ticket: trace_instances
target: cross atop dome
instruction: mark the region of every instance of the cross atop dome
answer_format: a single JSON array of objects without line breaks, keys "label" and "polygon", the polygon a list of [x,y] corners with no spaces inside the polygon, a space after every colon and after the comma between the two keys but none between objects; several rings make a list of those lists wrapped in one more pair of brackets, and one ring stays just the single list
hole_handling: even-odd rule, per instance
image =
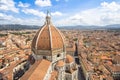
[{"label": "cross atop dome", "polygon": [[51,11],[47,10],[47,16],[51,16],[50,12]]}]

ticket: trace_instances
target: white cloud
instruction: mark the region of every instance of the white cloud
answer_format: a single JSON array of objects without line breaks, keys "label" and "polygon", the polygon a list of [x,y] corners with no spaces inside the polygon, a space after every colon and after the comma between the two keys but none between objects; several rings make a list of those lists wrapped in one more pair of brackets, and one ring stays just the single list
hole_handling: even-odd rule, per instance
[{"label": "white cloud", "polygon": [[51,1],[49,0],[36,0],[35,3],[37,5],[41,7],[52,6]]},{"label": "white cloud", "polygon": [[24,12],[26,14],[30,14],[40,17],[45,17],[46,13],[45,15],[44,13],[34,9],[23,9],[22,12]]},{"label": "white cloud", "polygon": [[13,16],[4,14],[2,13],[0,13],[0,20],[9,20],[13,19]]},{"label": "white cloud", "polygon": [[20,7],[26,8],[30,6],[31,5],[27,3],[23,3],[20,1],[18,5]]},{"label": "white cloud", "polygon": [[14,16],[1,13],[0,14],[0,22],[3,24],[7,24],[16,23],[20,23],[18,22],[22,19],[18,18],[15,18]]},{"label": "white cloud", "polygon": [[[98,25],[102,26],[103,25],[116,24],[120,24],[120,4],[115,2],[107,3],[109,2],[104,2],[100,4],[101,5],[95,8],[90,9],[81,11],[82,12],[78,12],[75,14],[70,15],[64,14],[58,11],[54,12],[51,12],[51,14],[54,18],[54,19],[56,18],[56,19],[53,23],[56,25],[60,26],[69,25]],[[14,23],[27,24],[31,24],[38,25],[43,24],[45,19],[44,19],[46,15],[44,12],[34,9],[27,8],[23,8],[21,11],[28,15],[31,15],[38,16],[37,20],[36,17],[34,19],[33,16],[28,18],[20,19],[22,18],[16,18],[11,15],[7,15],[2,13],[0,13],[0,22],[3,23],[1,22],[8,23]],[[4,0],[1,2],[3,3],[3,1],[7,1],[8,0]],[[3,6],[3,4],[1,5]],[[1,7],[0,9],[1,11]],[[59,17],[57,18],[55,17]],[[4,2],[5,3],[7,2]]]},{"label": "white cloud", "polygon": [[56,12],[52,12],[51,15],[54,16],[62,16],[63,14],[61,12],[57,11]]},{"label": "white cloud", "polygon": [[[14,15],[9,15],[4,13],[0,13],[0,23],[5,24],[19,24],[32,25],[43,25],[44,23],[46,14],[44,14],[44,13],[37,10],[31,9],[24,9],[22,10],[25,14],[29,14],[27,15],[31,14],[39,17],[23,18],[25,19],[16,17],[12,16]],[[57,16],[61,16],[62,14],[63,13],[56,11],[58,12],[53,12],[52,15]],[[38,18],[41,17],[43,18]]]},{"label": "white cloud", "polygon": [[102,8],[109,10],[114,11],[120,10],[120,4],[115,3],[117,2],[106,3],[108,2],[104,2],[102,3],[101,4]]},{"label": "white cloud", "polygon": [[15,7],[15,2],[12,0],[0,0],[0,10],[7,11],[11,11],[17,13],[19,12],[18,8]]},{"label": "white cloud", "polygon": [[96,8],[94,8],[82,11],[76,14],[72,15],[69,17],[68,18],[57,21],[56,24],[61,25],[61,24],[68,25],[100,25],[98,26],[113,24],[120,24],[120,4],[115,2],[108,3],[106,2],[102,2],[104,3],[100,3],[102,4]]},{"label": "white cloud", "polygon": [[[22,12],[24,12],[24,13],[29,15],[30,14],[40,17],[42,17],[42,18],[46,16],[47,15],[43,12],[35,9],[23,9]],[[57,11],[55,12],[51,12],[51,15],[55,17],[55,16],[58,17],[63,15],[61,12]]]},{"label": "white cloud", "polygon": [[60,0],[55,0],[58,2]]},{"label": "white cloud", "polygon": [[0,14],[0,23],[3,24],[17,24],[30,25],[43,25],[44,21],[43,23],[43,19],[31,18],[27,18],[23,19],[14,17],[13,15],[9,15],[1,13]]}]

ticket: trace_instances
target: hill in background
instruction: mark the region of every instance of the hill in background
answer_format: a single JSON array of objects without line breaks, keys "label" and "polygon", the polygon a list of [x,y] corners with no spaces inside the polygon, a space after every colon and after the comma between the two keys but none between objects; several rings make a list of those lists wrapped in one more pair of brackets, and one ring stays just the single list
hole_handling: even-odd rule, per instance
[{"label": "hill in background", "polygon": [[[108,30],[115,29],[116,30],[120,30],[120,24],[113,24],[113,25],[99,26],[84,26],[80,25],[76,26],[62,26],[57,28],[64,29],[76,29],[79,30],[77,29],[82,30],[101,30],[101,29],[105,30],[103,29]],[[27,25],[13,24],[2,24],[4,25],[0,25],[0,30],[17,30],[30,29],[38,29],[42,26],[31,25]]]}]

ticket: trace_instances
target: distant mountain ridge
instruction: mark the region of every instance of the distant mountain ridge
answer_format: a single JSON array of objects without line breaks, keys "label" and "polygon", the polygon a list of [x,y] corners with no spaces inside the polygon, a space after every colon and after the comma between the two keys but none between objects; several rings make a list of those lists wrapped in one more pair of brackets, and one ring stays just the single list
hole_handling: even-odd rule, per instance
[{"label": "distant mountain ridge", "polygon": [[[113,24],[113,25],[99,26],[93,26],[95,25],[91,26],[84,26],[80,25],[74,26],[63,26],[57,28],[64,29],[75,29],[79,30],[77,29],[84,30],[98,30],[105,29],[109,30],[113,29],[120,30],[120,24]],[[38,29],[42,26],[32,25],[28,25],[14,24],[4,24],[0,25],[0,30],[17,30],[30,29]]]},{"label": "distant mountain ridge", "polygon": [[3,24],[1,25],[0,26],[0,30],[17,30],[30,29],[36,29],[40,28],[40,26],[32,25],[27,25],[15,24],[4,24],[6,25]]},{"label": "distant mountain ridge", "polygon": [[65,26],[62,28],[69,29],[75,29],[88,30],[94,30],[98,29],[96,30],[105,29],[109,29],[107,30],[112,29],[119,29],[120,31],[120,24],[114,24],[112,25],[100,26],[94,26],[96,25],[90,26],[84,26],[80,25],[74,26]]}]

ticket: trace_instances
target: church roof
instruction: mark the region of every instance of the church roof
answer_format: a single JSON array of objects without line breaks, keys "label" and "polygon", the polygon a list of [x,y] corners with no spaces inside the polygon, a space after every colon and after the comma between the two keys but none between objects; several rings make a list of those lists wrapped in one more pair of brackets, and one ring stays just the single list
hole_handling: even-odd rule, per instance
[{"label": "church roof", "polygon": [[22,80],[43,80],[46,74],[51,63],[51,62],[44,59],[40,60],[42,61],[36,61],[36,63],[24,74],[26,75],[24,75],[19,79]]},{"label": "church roof", "polygon": [[51,76],[49,80],[56,80],[56,79],[58,76],[58,71],[54,70],[53,72],[52,70]]},{"label": "church roof", "polygon": [[60,49],[64,47],[64,43],[62,33],[51,23],[50,16],[47,15],[46,17],[46,21],[44,25],[43,25],[41,29],[39,29],[34,38],[32,42],[32,48],[36,49],[37,50],[53,50]]},{"label": "church roof", "polygon": [[65,65],[65,63],[61,60],[59,60],[56,65],[57,67],[61,67]]},{"label": "church roof", "polygon": [[67,54],[66,57],[66,63],[70,63],[74,61],[73,57],[72,56]]}]

